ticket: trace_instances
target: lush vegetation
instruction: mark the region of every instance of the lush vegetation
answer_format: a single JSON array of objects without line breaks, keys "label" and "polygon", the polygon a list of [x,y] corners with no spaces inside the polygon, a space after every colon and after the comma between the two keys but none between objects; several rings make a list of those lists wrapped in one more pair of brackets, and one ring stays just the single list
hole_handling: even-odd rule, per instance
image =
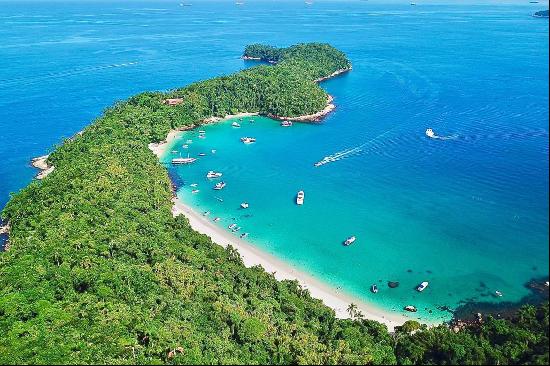
[{"label": "lush vegetation", "polygon": [[[362,319],[357,312],[354,320],[337,320],[332,311],[292,281],[279,282],[260,268],[245,268],[236,250],[222,248],[191,229],[186,219],[171,215],[171,184],[166,170],[146,146],[151,142],[162,140],[170,129],[196,123],[206,117],[244,111],[297,115],[322,109],[326,95],[312,80],[319,76],[329,75],[341,67],[340,56],[329,62],[333,56],[342,54],[327,45],[299,45],[292,51],[284,51],[284,59],[275,66],[258,66],[233,75],[202,82],[166,93],[144,93],[111,107],[78,137],[64,142],[53,151],[48,160],[57,169],[42,181],[34,181],[13,197],[1,214],[11,225],[9,251],[0,254],[0,363],[221,363],[272,364],[305,363],[384,364],[422,362],[446,363],[511,362],[541,363],[548,360],[548,306],[535,310],[528,308],[514,321],[489,320],[483,328],[469,328],[456,334],[444,327],[412,333],[418,326],[411,322],[392,337],[382,324]],[[182,97],[184,102],[176,106],[166,106],[162,101],[169,97]],[[474,346],[477,351],[472,356],[468,348]]]}]

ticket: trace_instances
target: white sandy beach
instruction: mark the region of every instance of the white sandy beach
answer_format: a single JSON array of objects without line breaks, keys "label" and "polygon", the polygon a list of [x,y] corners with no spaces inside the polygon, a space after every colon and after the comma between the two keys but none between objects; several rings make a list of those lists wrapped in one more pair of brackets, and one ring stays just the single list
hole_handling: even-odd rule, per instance
[{"label": "white sandy beach", "polygon": [[269,273],[273,273],[277,280],[297,280],[303,288],[308,289],[312,297],[322,300],[324,304],[328,306],[334,310],[338,318],[350,318],[347,309],[350,303],[354,303],[367,319],[375,320],[386,325],[389,331],[393,331],[394,327],[414,318],[400,312],[390,312],[376,307],[328,285],[299,270],[250,244],[231,233],[216,225],[207,218],[197,213],[178,198],[174,198],[173,212],[174,216],[182,214],[187,217],[193,229],[210,237],[212,241],[224,247],[231,245],[240,253],[245,266],[249,267],[260,265]]}]

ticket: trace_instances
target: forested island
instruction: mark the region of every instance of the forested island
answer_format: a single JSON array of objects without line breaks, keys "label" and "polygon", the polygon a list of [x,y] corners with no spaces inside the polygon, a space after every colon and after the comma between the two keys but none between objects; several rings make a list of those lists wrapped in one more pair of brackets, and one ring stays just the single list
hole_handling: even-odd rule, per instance
[{"label": "forested island", "polygon": [[278,281],[260,267],[246,268],[237,252],[230,247],[225,249],[192,230],[184,216],[172,216],[172,185],[166,170],[148,148],[149,143],[162,141],[171,130],[198,125],[211,118],[244,112],[293,117],[314,114],[326,107],[328,95],[315,82],[352,66],[343,53],[326,44],[304,44],[282,49],[259,45],[248,46],[243,56],[273,63],[166,92],[145,92],[111,107],[80,134],[58,145],[46,159],[51,173],[12,196],[1,216],[9,225],[9,250],[0,254],[0,361],[9,364],[101,363],[258,364],[548,364],[548,305],[526,306],[510,319],[484,318],[478,322],[455,328],[444,325],[430,329],[412,320],[390,334],[384,325],[365,319],[350,306],[351,319],[336,319],[333,311],[314,298],[295,281]]}]

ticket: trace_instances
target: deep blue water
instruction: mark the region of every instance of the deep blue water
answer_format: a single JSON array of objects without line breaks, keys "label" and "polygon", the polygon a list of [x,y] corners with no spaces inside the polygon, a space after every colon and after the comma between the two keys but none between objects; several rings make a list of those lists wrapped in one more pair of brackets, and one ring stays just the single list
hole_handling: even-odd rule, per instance
[{"label": "deep blue water", "polygon": [[[199,209],[211,209],[227,221],[239,214],[238,203],[249,200],[251,217],[242,218],[242,227],[251,232],[249,241],[354,294],[388,308],[399,308],[408,302],[434,310],[437,305],[457,306],[462,301],[517,301],[529,292],[522,285],[531,278],[548,275],[548,20],[529,17],[544,6],[531,4],[495,5],[420,4],[411,8],[408,1],[389,3],[371,1],[320,2],[308,7],[300,1],[278,2],[247,2],[245,6],[235,6],[232,1],[212,2],[194,1],[192,7],[179,7],[179,1],[55,3],[0,2],[0,207],[6,203],[10,193],[26,186],[36,172],[29,165],[30,158],[46,153],[56,144],[80,130],[114,102],[144,90],[162,90],[252,66],[238,58],[246,44],[260,42],[283,46],[310,41],[328,42],[347,53],[354,66],[353,72],[322,84],[335,98],[338,109],[320,125],[299,125],[283,130],[274,122],[259,120],[237,132],[225,124],[208,127],[208,138],[192,144],[191,154],[217,147],[218,155],[203,159],[193,168],[176,171],[185,182],[197,181],[202,191],[194,196],[185,185],[178,194]],[[225,206],[220,205],[202,177],[212,167],[226,172]],[[358,148],[335,163],[316,169],[311,164],[327,155]],[[291,201],[298,188],[306,190],[306,204],[298,211]],[[245,148],[237,141],[241,134],[255,134],[259,143]],[[430,140],[423,135],[427,126],[451,140]],[[430,286],[421,296],[410,289],[422,280],[430,280]],[[352,233],[359,237],[355,246],[343,248],[339,242]],[[382,281],[382,291],[374,297],[367,291],[371,283]],[[402,282],[398,289],[390,290],[383,285],[388,279]],[[490,296],[497,288],[505,294],[501,299]]]}]

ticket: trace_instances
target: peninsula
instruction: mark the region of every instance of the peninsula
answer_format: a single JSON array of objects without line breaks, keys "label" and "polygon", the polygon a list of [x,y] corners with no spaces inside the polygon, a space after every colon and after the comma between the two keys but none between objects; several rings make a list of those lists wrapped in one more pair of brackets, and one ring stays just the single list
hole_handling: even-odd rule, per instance
[{"label": "peninsula", "polygon": [[146,92],[114,105],[76,137],[67,140],[36,165],[50,171],[13,196],[2,212],[2,219],[9,224],[9,250],[0,253],[0,362],[11,364],[102,363],[133,364],[323,364],[544,363],[548,361],[548,306],[523,308],[517,316],[508,320],[488,317],[476,324],[450,329],[446,325],[430,328],[410,320],[390,334],[385,325],[366,318],[352,303],[347,308],[349,319],[337,319],[334,311],[312,296],[296,281],[280,281],[258,266],[247,268],[238,252],[231,246],[224,248],[213,243],[211,239],[194,231],[184,215],[173,215],[173,189],[168,173],[148,147],[164,140],[170,131],[212,122],[231,114],[250,113],[289,118],[311,116],[318,121],[330,97],[316,82],[350,69],[351,64],[343,53],[329,45],[313,43],[284,48],[255,45],[247,47],[243,56],[272,63],[166,92]]}]

